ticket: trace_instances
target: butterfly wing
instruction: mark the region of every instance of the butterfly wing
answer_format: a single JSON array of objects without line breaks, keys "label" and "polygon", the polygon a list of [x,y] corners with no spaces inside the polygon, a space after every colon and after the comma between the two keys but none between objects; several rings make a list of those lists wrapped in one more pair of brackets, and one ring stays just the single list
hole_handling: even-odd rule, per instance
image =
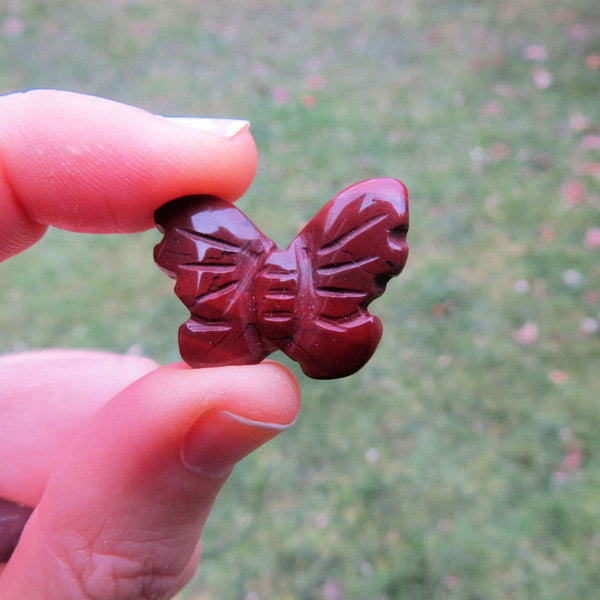
[{"label": "butterfly wing", "polygon": [[301,281],[299,287],[306,290],[298,299],[295,311],[297,322],[291,341],[283,350],[292,358],[298,361],[307,375],[317,378],[343,377],[354,373],[366,363],[376,349],[382,333],[380,320],[368,312],[367,307],[372,300],[382,294],[389,279],[399,274],[406,263],[408,252],[406,237],[409,221],[407,189],[400,181],[393,179],[373,179],[356,184],[343,191],[327,203],[289,246],[296,253]]},{"label": "butterfly wing", "polygon": [[248,364],[259,362],[269,353],[263,348],[252,314],[253,283],[260,255],[273,249],[275,245],[249,222],[242,212],[230,203],[211,196],[188,196],[168,203],[155,212],[155,221],[164,238],[154,249],[154,260],[169,276],[176,279],[175,293],[190,310],[191,316],[179,329],[179,345],[182,358],[193,368],[215,365]]}]

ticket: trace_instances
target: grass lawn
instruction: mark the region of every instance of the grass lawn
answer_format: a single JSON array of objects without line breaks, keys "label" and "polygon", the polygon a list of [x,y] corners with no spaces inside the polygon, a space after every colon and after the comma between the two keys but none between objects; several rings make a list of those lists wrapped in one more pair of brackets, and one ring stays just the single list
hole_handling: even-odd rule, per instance
[{"label": "grass lawn", "polygon": [[[371,362],[354,377],[330,382],[307,380],[294,365],[303,389],[304,410],[295,428],[245,460],[226,485],[205,531],[203,564],[181,599],[553,600],[597,598],[600,582],[600,10],[597,0],[446,0],[287,0],[131,2],[5,0],[0,8],[0,92],[37,87],[58,87],[106,96],[163,114],[249,117],[261,157],[255,184],[238,205],[272,238],[285,245],[326,200],[349,183],[373,176],[402,178],[411,192],[411,253],[406,270],[371,307],[385,325],[383,341]],[[155,231],[133,236],[85,236],[51,230],[41,243],[0,268],[0,352],[58,345],[145,353],[162,362],[177,360],[176,329],[188,313],[171,292],[172,284],[153,264],[151,249],[161,236]]]}]

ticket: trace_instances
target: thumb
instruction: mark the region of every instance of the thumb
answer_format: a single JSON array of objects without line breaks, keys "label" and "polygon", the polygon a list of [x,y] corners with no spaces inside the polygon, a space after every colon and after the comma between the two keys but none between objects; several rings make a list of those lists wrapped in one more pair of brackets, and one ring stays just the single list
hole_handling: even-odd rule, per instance
[{"label": "thumb", "polygon": [[279,364],[267,362],[259,365],[192,370],[180,364],[163,367],[136,381],[110,401],[82,428],[58,462],[40,502],[28,522],[19,543],[0,580],[0,597],[10,600],[21,598],[78,599],[83,597],[116,600],[150,597],[157,599],[170,598],[190,579],[199,557],[199,536],[214,500],[236,462],[294,422],[299,406],[299,387],[290,372]]}]

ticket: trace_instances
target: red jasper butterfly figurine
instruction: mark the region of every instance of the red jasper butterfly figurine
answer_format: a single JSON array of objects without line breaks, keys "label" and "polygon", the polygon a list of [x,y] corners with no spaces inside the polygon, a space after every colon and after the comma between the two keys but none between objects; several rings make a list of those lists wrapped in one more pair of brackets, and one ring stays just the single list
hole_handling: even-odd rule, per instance
[{"label": "red jasper butterfly figurine", "polygon": [[373,179],[358,183],[339,193],[324,206],[285,250],[281,250],[252,224],[233,204],[211,196],[188,196],[170,202],[155,211],[155,221],[164,238],[154,249],[155,262],[171,277],[176,279],[175,291],[192,315],[179,329],[179,345],[182,358],[192,367],[203,367],[258,363],[278,348],[298,362],[306,375],[323,380],[352,375],[367,362],[374,352],[382,335],[381,321],[367,311],[369,303],[384,292],[388,280],[402,271],[408,256],[406,237],[409,222],[408,197],[405,186],[396,179]]}]

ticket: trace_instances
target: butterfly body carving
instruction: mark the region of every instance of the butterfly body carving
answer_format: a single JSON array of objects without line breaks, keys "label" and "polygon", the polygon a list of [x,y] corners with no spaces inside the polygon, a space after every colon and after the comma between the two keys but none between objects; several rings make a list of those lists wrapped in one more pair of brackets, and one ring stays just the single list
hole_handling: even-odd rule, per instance
[{"label": "butterfly body carving", "polygon": [[172,201],[156,211],[155,221],[164,238],[155,248],[155,260],[164,271],[176,280],[175,292],[192,314],[179,329],[179,346],[182,357],[191,367],[199,367],[257,363],[279,348],[299,363],[308,376],[324,379],[347,376],[361,368],[372,355],[382,334],[381,321],[367,311],[368,303],[383,293],[388,280],[401,272],[407,259],[408,199],[405,186],[395,179],[376,179],[355,184],[338,194],[323,207],[285,250],[281,250],[230,203],[211,196],[189,196]]}]

